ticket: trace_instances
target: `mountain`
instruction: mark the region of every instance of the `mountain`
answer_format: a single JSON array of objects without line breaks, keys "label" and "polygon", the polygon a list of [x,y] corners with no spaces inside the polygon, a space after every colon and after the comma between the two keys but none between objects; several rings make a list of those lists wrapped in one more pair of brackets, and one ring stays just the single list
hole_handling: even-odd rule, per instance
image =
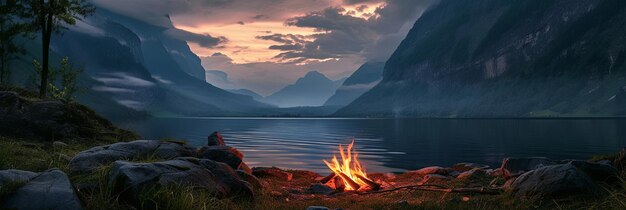
[{"label": "mountain", "polygon": [[509,1],[493,0],[443,0],[428,10],[415,24],[407,36],[386,63],[381,83],[335,114],[346,116],[384,116],[459,117],[502,117],[591,116],[626,116],[626,36],[626,26],[626,1],[602,0],[513,0]]},{"label": "mountain", "polygon": [[191,52],[186,42],[172,35],[173,25],[165,26],[157,26],[99,8],[95,14],[73,26],[61,36],[54,36],[51,48],[57,56],[68,56],[74,63],[84,66],[85,71],[81,74],[80,83],[86,90],[79,94],[78,101],[84,103],[107,117],[125,115],[112,108],[121,106],[152,115],[181,115],[204,116],[246,115],[256,109],[272,107],[258,102],[247,96],[232,93],[218,88],[205,81],[205,73],[198,57]]},{"label": "mountain", "polygon": [[293,84],[289,85],[264,99],[264,102],[276,105],[280,107],[292,107],[315,106],[322,106],[327,99],[332,96],[339,86],[343,83],[343,79],[337,81],[333,81],[329,79],[324,75],[316,71],[312,71],[307,73],[304,77],[300,78]]},{"label": "mountain", "polygon": [[255,92],[248,89],[233,89],[229,90],[226,91],[228,91],[237,94],[243,95],[250,96],[255,100],[259,101],[263,101],[264,99],[264,97],[260,95]]},{"label": "mountain", "polygon": [[345,81],[337,90],[334,95],[325,102],[324,106],[345,106],[349,104],[364,93],[366,92],[376,85],[382,78],[382,74],[384,67],[384,62],[369,62],[364,64],[348,78]]}]

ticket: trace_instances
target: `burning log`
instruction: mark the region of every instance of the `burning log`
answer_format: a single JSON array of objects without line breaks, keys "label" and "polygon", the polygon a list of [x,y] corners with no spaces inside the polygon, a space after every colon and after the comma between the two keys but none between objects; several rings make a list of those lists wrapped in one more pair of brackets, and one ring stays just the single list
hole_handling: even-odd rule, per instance
[{"label": "burning log", "polygon": [[324,184],[328,183],[331,180],[336,177],[336,174],[335,173],[331,173],[331,174],[325,177],[321,180],[319,181],[323,184]]},{"label": "burning log", "polygon": [[335,190],[340,191],[338,192],[343,192],[345,189],[345,185],[341,177],[335,176],[334,175],[334,180]]},{"label": "burning log", "polygon": [[365,177],[359,174],[355,175],[362,181],[368,185],[372,190],[376,191],[380,189],[381,185],[372,181]]},{"label": "burning log", "polygon": [[338,174],[345,182],[346,183],[353,189],[351,190],[357,191],[361,187],[360,185],[345,174],[342,172],[338,172]]},{"label": "burning log", "polygon": [[370,189],[375,191],[380,189],[381,185],[373,181],[368,178],[364,168],[358,158],[358,153],[353,150],[354,144],[354,140],[349,145],[348,143],[347,148],[340,144],[339,147],[339,152],[341,159],[340,161],[335,154],[330,162],[325,160],[323,161],[333,173],[320,181],[325,183],[336,177],[338,177],[342,179],[345,186],[345,190],[350,191],[361,191]]}]

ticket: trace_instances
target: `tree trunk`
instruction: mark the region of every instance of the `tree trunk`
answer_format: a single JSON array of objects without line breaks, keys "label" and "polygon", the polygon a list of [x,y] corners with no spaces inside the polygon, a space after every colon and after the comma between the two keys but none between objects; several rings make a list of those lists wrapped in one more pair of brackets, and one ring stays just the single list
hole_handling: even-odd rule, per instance
[{"label": "tree trunk", "polygon": [[49,53],[50,43],[52,32],[52,28],[54,5],[54,0],[50,0],[48,3],[48,7],[44,7],[44,12],[45,12],[44,16],[45,22],[42,22],[43,26],[42,31],[42,36],[43,50],[41,78],[40,89],[40,98],[45,98],[47,94],[48,79],[49,73]]},{"label": "tree trunk", "polygon": [[[0,68],[0,84],[4,83],[5,71],[6,60],[9,60],[4,58],[9,55],[5,54],[5,52],[9,50],[6,49],[5,42],[8,40],[4,40],[7,38],[2,38],[4,39],[0,40],[0,63],[1,61]],[[1,24],[0,22],[0,34],[4,34],[4,22],[3,20]]]},{"label": "tree trunk", "polygon": [[6,68],[4,67],[7,65],[5,59],[5,55],[3,54],[1,55],[0,56],[1,57],[0,60],[1,64],[0,65],[0,84],[3,84],[5,81]]}]

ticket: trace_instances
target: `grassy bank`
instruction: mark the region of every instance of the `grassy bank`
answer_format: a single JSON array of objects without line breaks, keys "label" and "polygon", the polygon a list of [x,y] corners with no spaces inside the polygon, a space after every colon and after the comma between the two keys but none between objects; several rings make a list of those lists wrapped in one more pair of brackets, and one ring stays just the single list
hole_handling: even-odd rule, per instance
[{"label": "grassy bank", "polygon": [[[88,184],[97,184],[89,190],[78,190],[79,195],[83,201],[86,209],[137,209],[138,206],[145,209],[242,209],[304,209],[309,206],[317,205],[331,208],[354,209],[506,209],[626,209],[626,182],[622,182],[620,186],[603,186],[603,190],[595,196],[572,197],[564,199],[559,199],[535,201],[515,199],[506,193],[499,195],[459,194],[402,190],[392,192],[363,195],[345,193],[332,196],[307,194],[293,191],[300,189],[306,189],[314,180],[306,177],[305,172],[299,171],[289,171],[295,175],[292,181],[287,181],[268,178],[261,180],[265,188],[256,192],[255,199],[251,201],[242,201],[236,198],[224,199],[216,199],[210,193],[195,189],[171,187],[156,189],[141,194],[138,203],[127,203],[120,201],[119,195],[114,194],[108,183],[109,167],[103,167],[97,172],[87,175],[68,175],[76,187]],[[101,141],[69,141],[67,146],[54,147],[51,143],[31,141],[5,137],[0,137],[0,169],[18,169],[39,172],[52,168],[58,168],[69,173],[68,168],[69,158],[81,151],[104,143]],[[483,177],[483,179],[452,183],[456,186],[465,186],[469,184],[477,184],[488,185],[492,178]],[[0,198],[10,194],[10,188],[5,187],[0,194]],[[609,155],[603,155],[595,158],[606,159],[613,157]],[[622,172],[623,180],[626,173]]]}]

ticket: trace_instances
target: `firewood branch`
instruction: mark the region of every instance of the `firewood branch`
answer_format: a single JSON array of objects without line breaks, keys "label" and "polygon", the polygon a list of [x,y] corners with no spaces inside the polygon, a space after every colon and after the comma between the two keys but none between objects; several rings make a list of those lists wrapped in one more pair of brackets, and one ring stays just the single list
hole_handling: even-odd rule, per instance
[{"label": "firewood branch", "polygon": [[358,193],[362,195],[384,193],[407,189],[408,190],[431,191],[449,193],[470,193],[481,194],[496,195],[502,193],[502,189],[498,188],[488,188],[484,187],[474,188],[449,188],[444,186],[438,185],[414,185],[410,186],[405,186],[387,190],[361,193]]}]

